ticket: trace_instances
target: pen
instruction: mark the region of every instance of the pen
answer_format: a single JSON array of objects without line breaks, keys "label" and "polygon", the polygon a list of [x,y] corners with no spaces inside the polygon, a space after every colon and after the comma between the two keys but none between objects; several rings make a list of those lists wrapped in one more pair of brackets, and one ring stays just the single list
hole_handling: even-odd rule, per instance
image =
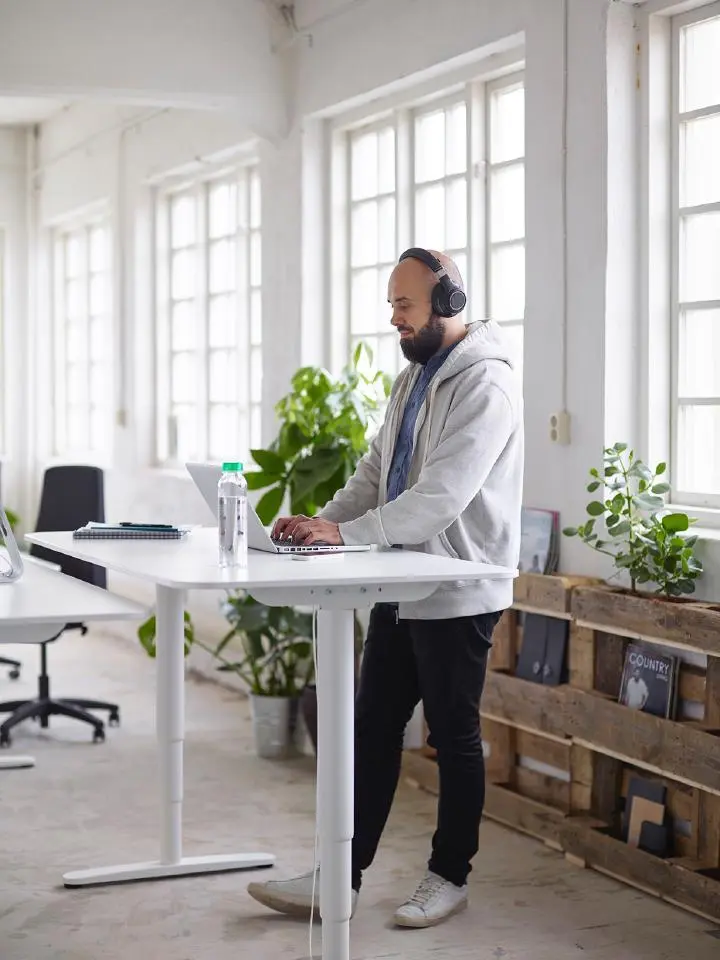
[{"label": "pen", "polygon": [[177,528],[174,525],[170,524],[149,524],[129,522],[121,522],[119,526],[133,529],[152,530],[172,530]]}]

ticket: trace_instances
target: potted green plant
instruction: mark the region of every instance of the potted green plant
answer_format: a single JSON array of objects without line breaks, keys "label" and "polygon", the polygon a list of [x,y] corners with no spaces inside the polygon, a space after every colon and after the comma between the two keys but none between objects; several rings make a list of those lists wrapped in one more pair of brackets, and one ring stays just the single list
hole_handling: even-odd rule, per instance
[{"label": "potted green plant", "polygon": [[[207,645],[198,635],[189,612],[185,611],[184,619],[185,655],[196,645],[218,662],[218,670],[235,673],[247,684],[251,699],[256,753],[261,757],[282,758],[294,755],[297,749],[299,697],[306,684],[312,679],[314,671],[312,651],[312,615],[300,612],[291,607],[266,607],[245,593],[237,592],[228,595],[222,607],[231,627],[216,646]],[[138,637],[143,648],[152,659],[156,656],[156,619],[154,614],[138,628]],[[239,655],[231,658],[230,643],[237,640],[232,652],[239,647]]]},{"label": "potted green plant", "polygon": [[664,499],[671,486],[665,481],[666,463],[659,463],[652,470],[623,443],[617,443],[604,450],[603,467],[591,469],[587,491],[596,495],[587,505],[588,520],[576,527],[567,527],[562,532],[569,537],[578,537],[592,549],[611,558],[615,569],[613,578],[624,577],[627,586],[578,588],[573,591],[572,611],[576,620],[609,630],[620,629],[629,634],[669,641],[690,635],[699,628],[713,630],[720,628],[718,610],[710,605],[688,601],[704,568],[696,555],[697,537],[687,534],[695,521],[684,512],[669,509]]},{"label": "potted green plant", "polygon": [[[251,490],[267,490],[256,505],[258,514],[265,525],[271,524],[288,498],[290,513],[312,516],[327,503],[352,475],[361,457],[367,452],[370,434],[376,427],[391,389],[391,377],[379,371],[372,373],[373,355],[367,344],[359,343],[350,362],[337,379],[321,368],[308,366],[298,370],[292,379],[290,391],[277,404],[275,410],[280,425],[276,439],[267,449],[255,449],[250,452],[259,469],[245,474]],[[317,749],[317,705],[315,683],[308,683],[301,697],[302,712],[314,749]],[[356,617],[356,646],[359,654],[362,644],[362,628]]]},{"label": "potted green plant", "polygon": [[605,450],[602,471],[592,467],[587,490],[592,493],[604,488],[604,499],[593,499],[587,506],[588,520],[577,527],[566,527],[563,532],[568,537],[578,536],[591,548],[612,558],[617,574],[625,572],[629,578],[631,592],[636,593],[638,586],[654,585],[654,593],[668,598],[691,594],[695,591],[695,581],[702,571],[702,565],[694,554],[697,537],[684,535],[695,521],[682,512],[667,511],[664,496],[671,488],[662,478],[666,470],[666,463],[660,463],[651,471],[623,442]]},{"label": "potted green plant", "polygon": [[[235,672],[247,683],[250,693],[256,753],[261,757],[278,759],[295,755],[298,751],[298,718],[300,695],[314,675],[312,614],[301,612],[291,607],[267,607],[245,594],[228,595],[224,614],[232,626],[213,652],[216,657],[223,658],[218,670]],[[224,653],[233,638],[238,638],[242,652],[238,659],[225,660]]]}]

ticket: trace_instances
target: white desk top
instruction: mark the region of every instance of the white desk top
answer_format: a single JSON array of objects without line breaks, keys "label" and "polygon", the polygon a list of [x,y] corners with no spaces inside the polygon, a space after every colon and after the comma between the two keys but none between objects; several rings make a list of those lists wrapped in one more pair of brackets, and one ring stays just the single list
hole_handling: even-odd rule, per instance
[{"label": "white desk top", "polygon": [[140,605],[81,581],[32,562],[24,562],[24,575],[14,583],[0,583],[0,626],[52,623],[86,622],[103,620],[108,621],[143,618],[148,611]]},{"label": "white desk top", "polygon": [[402,583],[408,580],[437,583],[465,580],[498,579],[513,578],[517,572],[506,568],[439,557],[412,551],[387,550],[312,556],[300,562],[291,556],[250,551],[248,568],[242,571],[218,567],[216,527],[194,529],[185,540],[73,540],[71,532],[35,533],[25,538],[60,553],[76,557],[125,574],[178,589],[218,588],[262,588],[342,586]]}]

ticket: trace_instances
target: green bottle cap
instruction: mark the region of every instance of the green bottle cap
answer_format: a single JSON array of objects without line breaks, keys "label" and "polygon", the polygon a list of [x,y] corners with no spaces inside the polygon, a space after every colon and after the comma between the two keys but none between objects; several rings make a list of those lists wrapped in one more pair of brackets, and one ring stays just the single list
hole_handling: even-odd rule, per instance
[{"label": "green bottle cap", "polygon": [[223,462],[222,467],[223,472],[243,472],[243,462]]}]

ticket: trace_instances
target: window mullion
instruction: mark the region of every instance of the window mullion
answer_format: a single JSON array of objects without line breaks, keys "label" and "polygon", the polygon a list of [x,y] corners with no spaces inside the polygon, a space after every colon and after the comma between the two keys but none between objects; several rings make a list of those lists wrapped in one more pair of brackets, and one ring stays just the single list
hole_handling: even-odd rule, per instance
[{"label": "window mullion", "polygon": [[397,110],[395,121],[395,136],[396,140],[395,159],[396,221],[396,251],[397,255],[412,245],[414,236],[415,226],[414,206],[412,188],[414,161],[414,135],[412,115],[408,109]]},{"label": "window mullion", "polygon": [[173,290],[173,250],[172,203],[169,197],[164,200],[164,212],[166,245],[165,252],[166,275],[165,279],[166,293],[164,306],[165,312],[164,320],[165,330],[166,354],[162,359],[166,367],[166,421],[165,428],[167,435],[167,455],[170,461],[176,461],[178,453],[178,431],[177,412],[175,408],[174,361],[174,348],[173,309],[174,305]]},{"label": "window mullion", "polygon": [[482,93],[482,115],[480,119],[482,140],[481,149],[481,171],[482,175],[481,190],[483,205],[482,213],[483,233],[484,300],[484,318],[492,318],[493,313],[492,296],[492,255],[491,232],[492,204],[492,177],[491,162],[492,148],[490,91],[487,84],[483,84]]},{"label": "window mullion", "polygon": [[197,185],[196,194],[196,204],[198,223],[196,255],[199,278],[198,289],[196,294],[199,298],[199,329],[198,358],[197,368],[199,372],[198,392],[196,396],[197,449],[198,455],[206,457],[209,443],[209,386],[210,382],[209,319],[210,295],[209,291],[210,275],[210,249],[208,208],[209,200],[209,189],[207,183],[202,182]]},{"label": "window mullion", "polygon": [[91,265],[91,228],[88,224],[84,231],[85,245],[85,291],[84,343],[87,387],[87,396],[85,417],[86,427],[86,440],[85,445],[87,450],[92,450],[92,408],[93,404],[92,389],[92,378],[90,340],[91,314],[91,286],[92,282]]},{"label": "window mullion", "polygon": [[250,315],[252,260],[252,226],[251,211],[252,203],[250,170],[243,169],[238,190],[238,255],[241,268],[238,277],[236,299],[240,324],[238,346],[242,368],[241,385],[242,390],[240,415],[242,424],[241,432],[245,446],[249,452],[251,443],[252,403],[252,350],[250,332]]},{"label": "window mullion", "polygon": [[679,278],[680,258],[680,178],[679,163],[680,159],[679,142],[680,129],[679,116],[680,90],[679,55],[682,36],[674,20],[672,33],[673,41],[673,51],[671,75],[671,199],[672,225],[670,287],[670,302],[671,306],[670,329],[671,344],[669,353],[670,371],[670,482],[676,492],[680,471],[679,457],[680,439],[679,367],[680,335]]}]

